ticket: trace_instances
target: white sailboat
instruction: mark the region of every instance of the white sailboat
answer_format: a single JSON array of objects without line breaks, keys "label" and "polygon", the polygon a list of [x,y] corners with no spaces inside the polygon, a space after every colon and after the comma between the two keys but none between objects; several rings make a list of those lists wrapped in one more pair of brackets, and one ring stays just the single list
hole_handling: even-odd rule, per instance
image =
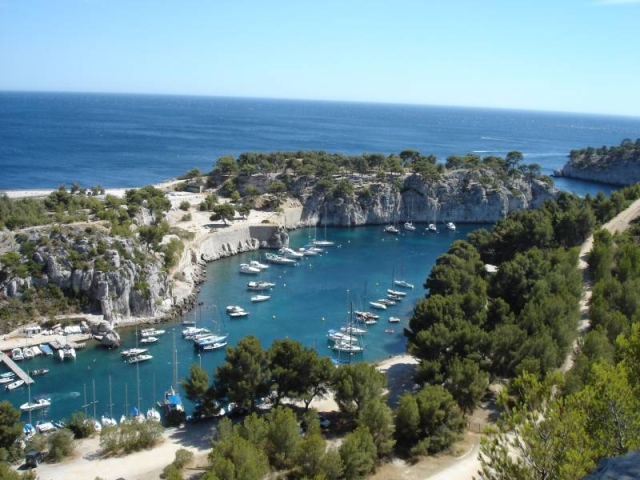
[{"label": "white sailboat", "polygon": [[[318,247],[324,247],[333,246],[336,244],[332,241],[327,240],[327,209],[325,204],[324,213],[324,239],[322,240],[318,240],[316,236],[312,242],[312,245]],[[317,227],[316,225],[316,229],[317,231]]]}]

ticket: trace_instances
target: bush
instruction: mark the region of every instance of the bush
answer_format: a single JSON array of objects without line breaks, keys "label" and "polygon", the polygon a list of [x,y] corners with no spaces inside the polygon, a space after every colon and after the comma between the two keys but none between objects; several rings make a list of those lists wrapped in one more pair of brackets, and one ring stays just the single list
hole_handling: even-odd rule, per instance
[{"label": "bush", "polygon": [[100,439],[100,445],[105,455],[126,454],[153,447],[160,439],[164,430],[163,426],[159,422],[150,421],[136,422],[134,421],[122,423],[117,426],[111,426],[103,428]]},{"label": "bush", "polygon": [[181,469],[193,460],[194,456],[193,452],[182,448],[177,450],[175,454],[175,458],[173,464],[179,469]]},{"label": "bush", "polygon": [[68,429],[62,429],[49,436],[48,441],[49,451],[46,459],[51,462],[58,462],[68,456],[72,455],[75,449],[74,435],[72,431]]},{"label": "bush", "polygon": [[188,211],[190,209],[191,205],[188,201],[185,200],[180,203],[179,208],[184,211]]},{"label": "bush", "polygon": [[181,221],[183,222],[187,222],[192,220],[192,216],[189,212],[188,214],[186,214],[181,217]]},{"label": "bush", "polygon": [[75,438],[81,439],[82,438],[86,438],[92,435],[95,431],[95,424],[87,418],[85,414],[81,412],[76,412],[71,415],[69,419],[66,423],[75,436]]}]

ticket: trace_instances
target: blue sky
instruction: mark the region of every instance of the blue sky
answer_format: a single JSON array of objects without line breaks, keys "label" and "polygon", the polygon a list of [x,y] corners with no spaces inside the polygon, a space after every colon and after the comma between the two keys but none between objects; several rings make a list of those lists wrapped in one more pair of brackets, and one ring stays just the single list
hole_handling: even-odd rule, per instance
[{"label": "blue sky", "polygon": [[109,0],[0,0],[0,90],[76,91],[154,93],[360,101],[509,108],[600,113],[640,116],[640,38],[637,25],[640,20],[640,1],[626,0],[447,0],[322,0],[318,1],[292,0],[132,1]]}]

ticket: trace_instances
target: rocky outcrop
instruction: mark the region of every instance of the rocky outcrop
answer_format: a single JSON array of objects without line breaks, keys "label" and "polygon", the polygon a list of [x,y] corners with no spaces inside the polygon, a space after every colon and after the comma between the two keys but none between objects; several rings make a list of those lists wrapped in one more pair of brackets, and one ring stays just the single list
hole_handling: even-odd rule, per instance
[{"label": "rocky outcrop", "polygon": [[[67,296],[82,298],[90,311],[102,313],[108,322],[120,317],[157,317],[168,311],[170,307],[165,300],[170,297],[171,284],[167,274],[163,271],[160,259],[150,254],[144,255],[134,239],[109,237],[102,232],[82,230],[69,227],[32,232],[28,239],[34,250],[29,258],[23,258],[23,262],[33,262],[34,267],[40,265],[40,272],[24,276],[5,272],[6,279],[0,283],[0,295],[20,299],[32,286],[45,287],[52,285],[57,287]],[[29,272],[35,272],[37,268],[32,268]]]},{"label": "rocky outcrop", "polygon": [[640,181],[640,162],[622,159],[615,162],[596,162],[585,164],[576,163],[571,161],[564,165],[562,169],[556,172],[557,176],[607,184],[622,186],[633,185]]},{"label": "rocky outcrop", "polygon": [[588,147],[580,150],[571,150],[569,160],[560,170],[555,172],[556,175],[571,178],[601,183],[624,186],[633,185],[640,181],[640,138],[634,142],[628,139],[624,139],[619,146],[608,147],[604,146],[599,148]]},{"label": "rocky outcrop", "polygon": [[396,188],[390,183],[364,182],[355,175],[351,180],[356,186],[354,195],[350,198],[330,196],[314,193],[310,187],[300,191],[303,207],[300,223],[337,226],[353,226],[394,222],[403,222],[409,219],[415,222],[452,221],[458,223],[493,223],[514,211],[539,207],[547,200],[554,198],[556,193],[550,184],[534,178],[519,177],[501,180],[490,170],[458,170],[446,172],[438,182],[426,182],[418,175],[409,175],[401,179],[401,188]]}]

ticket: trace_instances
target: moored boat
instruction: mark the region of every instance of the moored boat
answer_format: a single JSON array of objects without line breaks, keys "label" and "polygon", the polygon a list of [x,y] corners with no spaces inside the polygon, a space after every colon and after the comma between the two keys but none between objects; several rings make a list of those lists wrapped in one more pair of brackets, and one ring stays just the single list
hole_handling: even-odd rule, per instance
[{"label": "moored boat", "polygon": [[434,223],[430,223],[426,229],[428,232],[437,233],[437,228],[435,224]]},{"label": "moored boat", "polygon": [[36,376],[43,375],[49,372],[49,369],[45,368],[41,368],[43,369],[38,369],[30,371],[29,374],[31,377]]},{"label": "moored boat", "polygon": [[24,358],[22,349],[18,347],[11,349],[11,356],[12,360],[17,361],[22,361]]},{"label": "moored boat", "polygon": [[269,268],[269,265],[265,264],[255,260],[253,260],[249,262],[249,265],[252,267],[257,268],[261,270],[264,270]]},{"label": "moored boat", "polygon": [[354,343],[358,342],[358,338],[350,334],[339,331],[333,329],[329,329],[327,333],[327,337],[330,341],[339,342]]},{"label": "moored boat", "polygon": [[140,331],[140,336],[144,338],[145,337],[152,337],[150,336],[156,337],[165,333],[167,332],[164,330],[152,328],[147,328],[149,329],[144,329]]},{"label": "moored boat", "polygon": [[266,253],[266,258],[269,263],[284,265],[297,265],[297,263],[296,259],[290,258],[288,258],[282,255],[273,254],[271,253]]},{"label": "moored boat", "polygon": [[261,269],[257,267],[251,266],[252,265],[245,263],[243,263],[239,265],[239,273],[252,275],[256,275],[260,273]]},{"label": "moored boat", "polygon": [[285,257],[286,258],[295,259],[299,259],[303,257],[304,255],[303,253],[295,251],[292,249],[288,247],[284,247],[279,250],[279,253]]},{"label": "moored boat", "polygon": [[332,348],[337,351],[349,353],[360,353],[364,351],[364,347],[353,343],[341,342],[336,342]]},{"label": "moored boat", "polygon": [[394,280],[394,284],[401,287],[406,288],[413,289],[414,287],[414,285],[404,280]]},{"label": "moored boat", "polygon": [[447,229],[452,231],[456,231],[456,226],[453,222],[449,221],[447,222],[446,223],[446,227]]},{"label": "moored boat", "polygon": [[21,379],[19,379],[5,386],[5,389],[9,391],[11,391],[25,384],[25,381]]},{"label": "moored boat", "polygon": [[406,296],[406,292],[391,289],[387,289],[387,293],[392,295],[402,297]]},{"label": "moored boat", "polygon": [[371,307],[382,310],[386,310],[387,306],[384,304],[378,301],[370,301],[369,303]]},{"label": "moored boat", "polygon": [[125,357],[131,357],[139,355],[146,353],[149,350],[145,348],[130,348],[132,349],[128,349],[121,352],[121,355]]},{"label": "moored boat", "polygon": [[152,336],[148,336],[141,339],[140,342],[142,344],[150,344],[157,343],[159,339],[156,337]]},{"label": "moored boat", "polygon": [[268,282],[264,281],[251,281],[246,284],[246,286],[248,290],[257,291],[261,291],[268,290],[274,287],[275,283]]},{"label": "moored boat", "polygon": [[391,316],[388,318],[388,322],[391,323],[398,323],[400,322],[400,318],[399,317]]},{"label": "moored boat", "polygon": [[201,349],[204,351],[211,351],[220,349],[224,347],[228,344],[227,340],[223,340],[225,341],[221,341],[206,345]]},{"label": "moored boat", "polygon": [[393,234],[395,235],[400,233],[399,229],[396,227],[392,225],[387,225],[383,230],[383,232],[389,234]]},{"label": "moored boat", "polygon": [[15,374],[12,373],[14,372],[9,372],[12,374],[8,376],[4,376],[7,374],[3,374],[3,376],[0,376],[0,384],[7,384],[15,381]]},{"label": "moored boat", "polygon": [[415,231],[416,229],[412,222],[408,221],[404,224],[405,231],[406,230],[411,231]]},{"label": "moored boat", "polygon": [[270,299],[270,295],[255,295],[251,297],[251,301],[255,303],[256,302],[261,302],[266,301]]},{"label": "moored boat", "polygon": [[131,364],[139,363],[145,361],[147,361],[153,358],[153,356],[149,354],[141,354],[128,358],[127,362]]},{"label": "moored boat", "polygon": [[340,330],[342,332],[351,335],[362,335],[368,332],[365,328],[360,328],[350,324],[341,327]]},{"label": "moored boat", "polygon": [[209,335],[198,339],[194,339],[194,348],[203,349],[210,345],[214,345],[222,343],[227,341],[228,335],[226,334],[223,335],[217,334],[215,335]]}]

